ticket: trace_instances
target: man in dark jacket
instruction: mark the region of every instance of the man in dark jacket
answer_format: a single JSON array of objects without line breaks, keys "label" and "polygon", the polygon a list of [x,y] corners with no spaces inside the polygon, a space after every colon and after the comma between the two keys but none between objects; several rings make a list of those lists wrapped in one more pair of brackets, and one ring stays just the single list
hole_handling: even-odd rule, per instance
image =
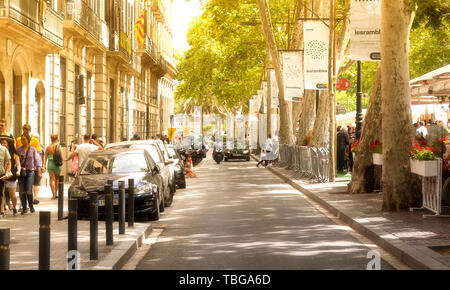
[{"label": "man in dark jacket", "polygon": [[346,148],[349,144],[349,136],[347,132],[347,127],[343,126],[337,135],[337,167],[338,173],[343,173],[344,168],[346,168],[345,155]]}]

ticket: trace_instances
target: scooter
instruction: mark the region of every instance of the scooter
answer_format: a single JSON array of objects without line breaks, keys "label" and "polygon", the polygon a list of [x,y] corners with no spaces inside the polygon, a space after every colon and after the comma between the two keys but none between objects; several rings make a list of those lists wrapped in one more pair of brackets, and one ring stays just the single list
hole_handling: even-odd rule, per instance
[{"label": "scooter", "polygon": [[223,149],[215,149],[213,153],[213,159],[217,162],[215,163],[220,164],[221,160],[222,162],[224,157]]}]

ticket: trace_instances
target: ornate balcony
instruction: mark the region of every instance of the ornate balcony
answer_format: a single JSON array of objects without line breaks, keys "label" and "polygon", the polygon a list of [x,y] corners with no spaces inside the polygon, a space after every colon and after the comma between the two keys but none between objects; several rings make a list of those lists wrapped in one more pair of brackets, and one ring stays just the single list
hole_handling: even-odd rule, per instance
[{"label": "ornate balcony", "polygon": [[141,56],[141,60],[144,65],[149,65],[151,66],[156,64],[157,62],[157,48],[155,44],[150,37],[146,34],[144,37],[144,42],[143,47],[139,46],[140,47],[136,49],[136,53]]},{"label": "ornate balcony", "polygon": [[152,1],[152,11],[156,19],[161,22],[164,22],[165,18],[165,9],[163,5],[161,0],[156,0]]},{"label": "ornate balcony", "polygon": [[82,0],[71,0],[67,1],[66,12],[64,23],[64,29],[66,29],[81,39],[85,39],[90,45],[98,48],[103,51],[108,48],[108,30],[105,22]]},{"label": "ornate balcony", "polygon": [[167,62],[162,56],[160,52],[158,52],[157,55],[157,60],[155,64],[151,66],[151,67],[152,72],[157,76],[155,77],[160,78],[164,76],[168,71],[168,66]]},{"label": "ornate balcony", "polygon": [[117,58],[121,62],[125,64],[130,64],[132,59],[132,40],[125,32],[121,31],[116,31],[112,33],[111,32],[110,36],[108,56]]},{"label": "ornate balcony", "polygon": [[40,7],[38,0],[0,0],[0,31],[5,35],[20,43],[30,46],[44,53],[54,53],[60,50],[63,45],[63,31],[62,26],[63,20],[61,16],[51,8],[45,5]]}]

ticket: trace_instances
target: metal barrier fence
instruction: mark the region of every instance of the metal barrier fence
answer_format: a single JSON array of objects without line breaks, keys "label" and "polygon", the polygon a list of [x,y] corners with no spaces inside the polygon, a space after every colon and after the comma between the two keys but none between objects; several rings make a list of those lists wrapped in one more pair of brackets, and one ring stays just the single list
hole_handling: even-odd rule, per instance
[{"label": "metal barrier fence", "polygon": [[328,182],[329,178],[329,171],[328,148],[324,147],[315,148],[317,147],[297,146],[289,146],[285,144],[280,144],[279,149],[279,159],[273,165],[281,168],[285,168],[289,170],[293,170],[293,174],[292,177],[309,179],[321,183]]}]

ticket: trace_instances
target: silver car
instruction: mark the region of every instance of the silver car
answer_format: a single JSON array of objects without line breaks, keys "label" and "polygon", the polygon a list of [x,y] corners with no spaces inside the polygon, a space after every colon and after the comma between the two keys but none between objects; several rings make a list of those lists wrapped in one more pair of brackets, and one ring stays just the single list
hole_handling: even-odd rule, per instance
[{"label": "silver car", "polygon": [[173,196],[175,192],[175,187],[172,182],[174,174],[171,173],[172,169],[171,170],[170,165],[174,162],[166,159],[165,155],[164,157],[164,152],[160,149],[160,145],[154,140],[137,140],[133,141],[127,141],[115,143],[107,144],[105,150],[113,148],[132,148],[145,149],[150,155],[154,161],[159,167],[161,170],[161,176],[163,177],[164,207],[170,207],[173,201]]}]

